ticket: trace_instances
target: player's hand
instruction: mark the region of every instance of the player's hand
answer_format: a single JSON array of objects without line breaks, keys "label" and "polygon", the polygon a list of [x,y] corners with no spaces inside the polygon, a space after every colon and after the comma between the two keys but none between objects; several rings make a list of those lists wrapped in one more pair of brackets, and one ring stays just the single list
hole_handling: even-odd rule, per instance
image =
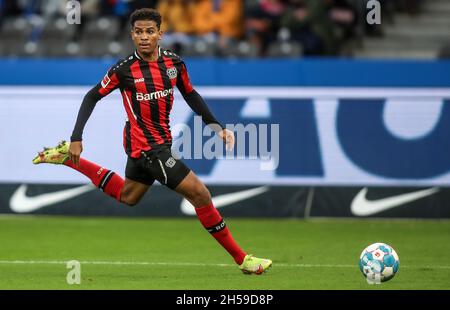
[{"label": "player's hand", "polygon": [[83,150],[82,143],[81,141],[75,141],[70,143],[69,152],[69,157],[72,162],[77,166],[79,166],[79,162],[80,156]]},{"label": "player's hand", "polygon": [[224,129],[218,133],[219,137],[223,139],[223,140],[226,145],[226,150],[229,151],[233,150],[235,142],[235,140],[234,133],[231,131],[227,129]]}]

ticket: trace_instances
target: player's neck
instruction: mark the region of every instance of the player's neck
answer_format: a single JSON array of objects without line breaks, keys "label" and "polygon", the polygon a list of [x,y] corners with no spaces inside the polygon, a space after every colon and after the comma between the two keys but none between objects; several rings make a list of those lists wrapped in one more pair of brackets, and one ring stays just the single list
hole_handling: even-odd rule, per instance
[{"label": "player's neck", "polygon": [[142,60],[150,62],[153,61],[157,61],[159,57],[159,46],[157,46],[153,52],[149,53],[144,53],[137,51],[138,55],[142,58]]}]

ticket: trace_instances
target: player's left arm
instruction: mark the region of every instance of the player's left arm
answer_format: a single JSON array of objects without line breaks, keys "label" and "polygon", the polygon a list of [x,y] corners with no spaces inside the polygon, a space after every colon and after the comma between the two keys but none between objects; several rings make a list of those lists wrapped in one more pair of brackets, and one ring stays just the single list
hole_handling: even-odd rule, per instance
[{"label": "player's left arm", "polygon": [[204,123],[212,128],[224,142],[227,150],[232,150],[235,144],[235,140],[234,133],[230,130],[227,129],[217,120],[209,109],[206,103],[202,97],[193,87],[190,81],[187,71],[186,67],[183,62],[177,80],[177,86],[186,102],[190,107],[197,115],[201,116]]}]

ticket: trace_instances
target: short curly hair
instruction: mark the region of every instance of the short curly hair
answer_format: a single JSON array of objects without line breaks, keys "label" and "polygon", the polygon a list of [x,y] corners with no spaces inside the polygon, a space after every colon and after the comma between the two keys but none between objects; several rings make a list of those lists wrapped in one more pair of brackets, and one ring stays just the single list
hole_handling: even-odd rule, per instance
[{"label": "short curly hair", "polygon": [[131,14],[130,19],[131,27],[134,27],[135,22],[141,20],[148,20],[153,21],[157,24],[157,28],[160,29],[162,18],[160,14],[157,10],[149,8],[143,8],[141,9],[136,10]]}]

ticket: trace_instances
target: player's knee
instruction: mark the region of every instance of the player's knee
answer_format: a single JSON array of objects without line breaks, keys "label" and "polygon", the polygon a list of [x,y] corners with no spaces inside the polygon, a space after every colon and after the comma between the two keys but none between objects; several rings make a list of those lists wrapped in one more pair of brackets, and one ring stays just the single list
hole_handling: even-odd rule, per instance
[{"label": "player's knee", "polygon": [[128,206],[132,207],[136,205],[139,201],[138,199],[122,199],[122,202]]},{"label": "player's knee", "polygon": [[121,202],[129,206],[134,206],[140,201],[139,197],[136,197],[136,196],[132,194],[127,191],[123,191],[121,194]]},{"label": "player's knee", "polygon": [[191,197],[190,197],[195,203],[196,207],[201,207],[206,205],[210,203],[211,201],[211,195],[208,189],[203,185],[198,185],[200,186],[195,186],[191,193]]}]

